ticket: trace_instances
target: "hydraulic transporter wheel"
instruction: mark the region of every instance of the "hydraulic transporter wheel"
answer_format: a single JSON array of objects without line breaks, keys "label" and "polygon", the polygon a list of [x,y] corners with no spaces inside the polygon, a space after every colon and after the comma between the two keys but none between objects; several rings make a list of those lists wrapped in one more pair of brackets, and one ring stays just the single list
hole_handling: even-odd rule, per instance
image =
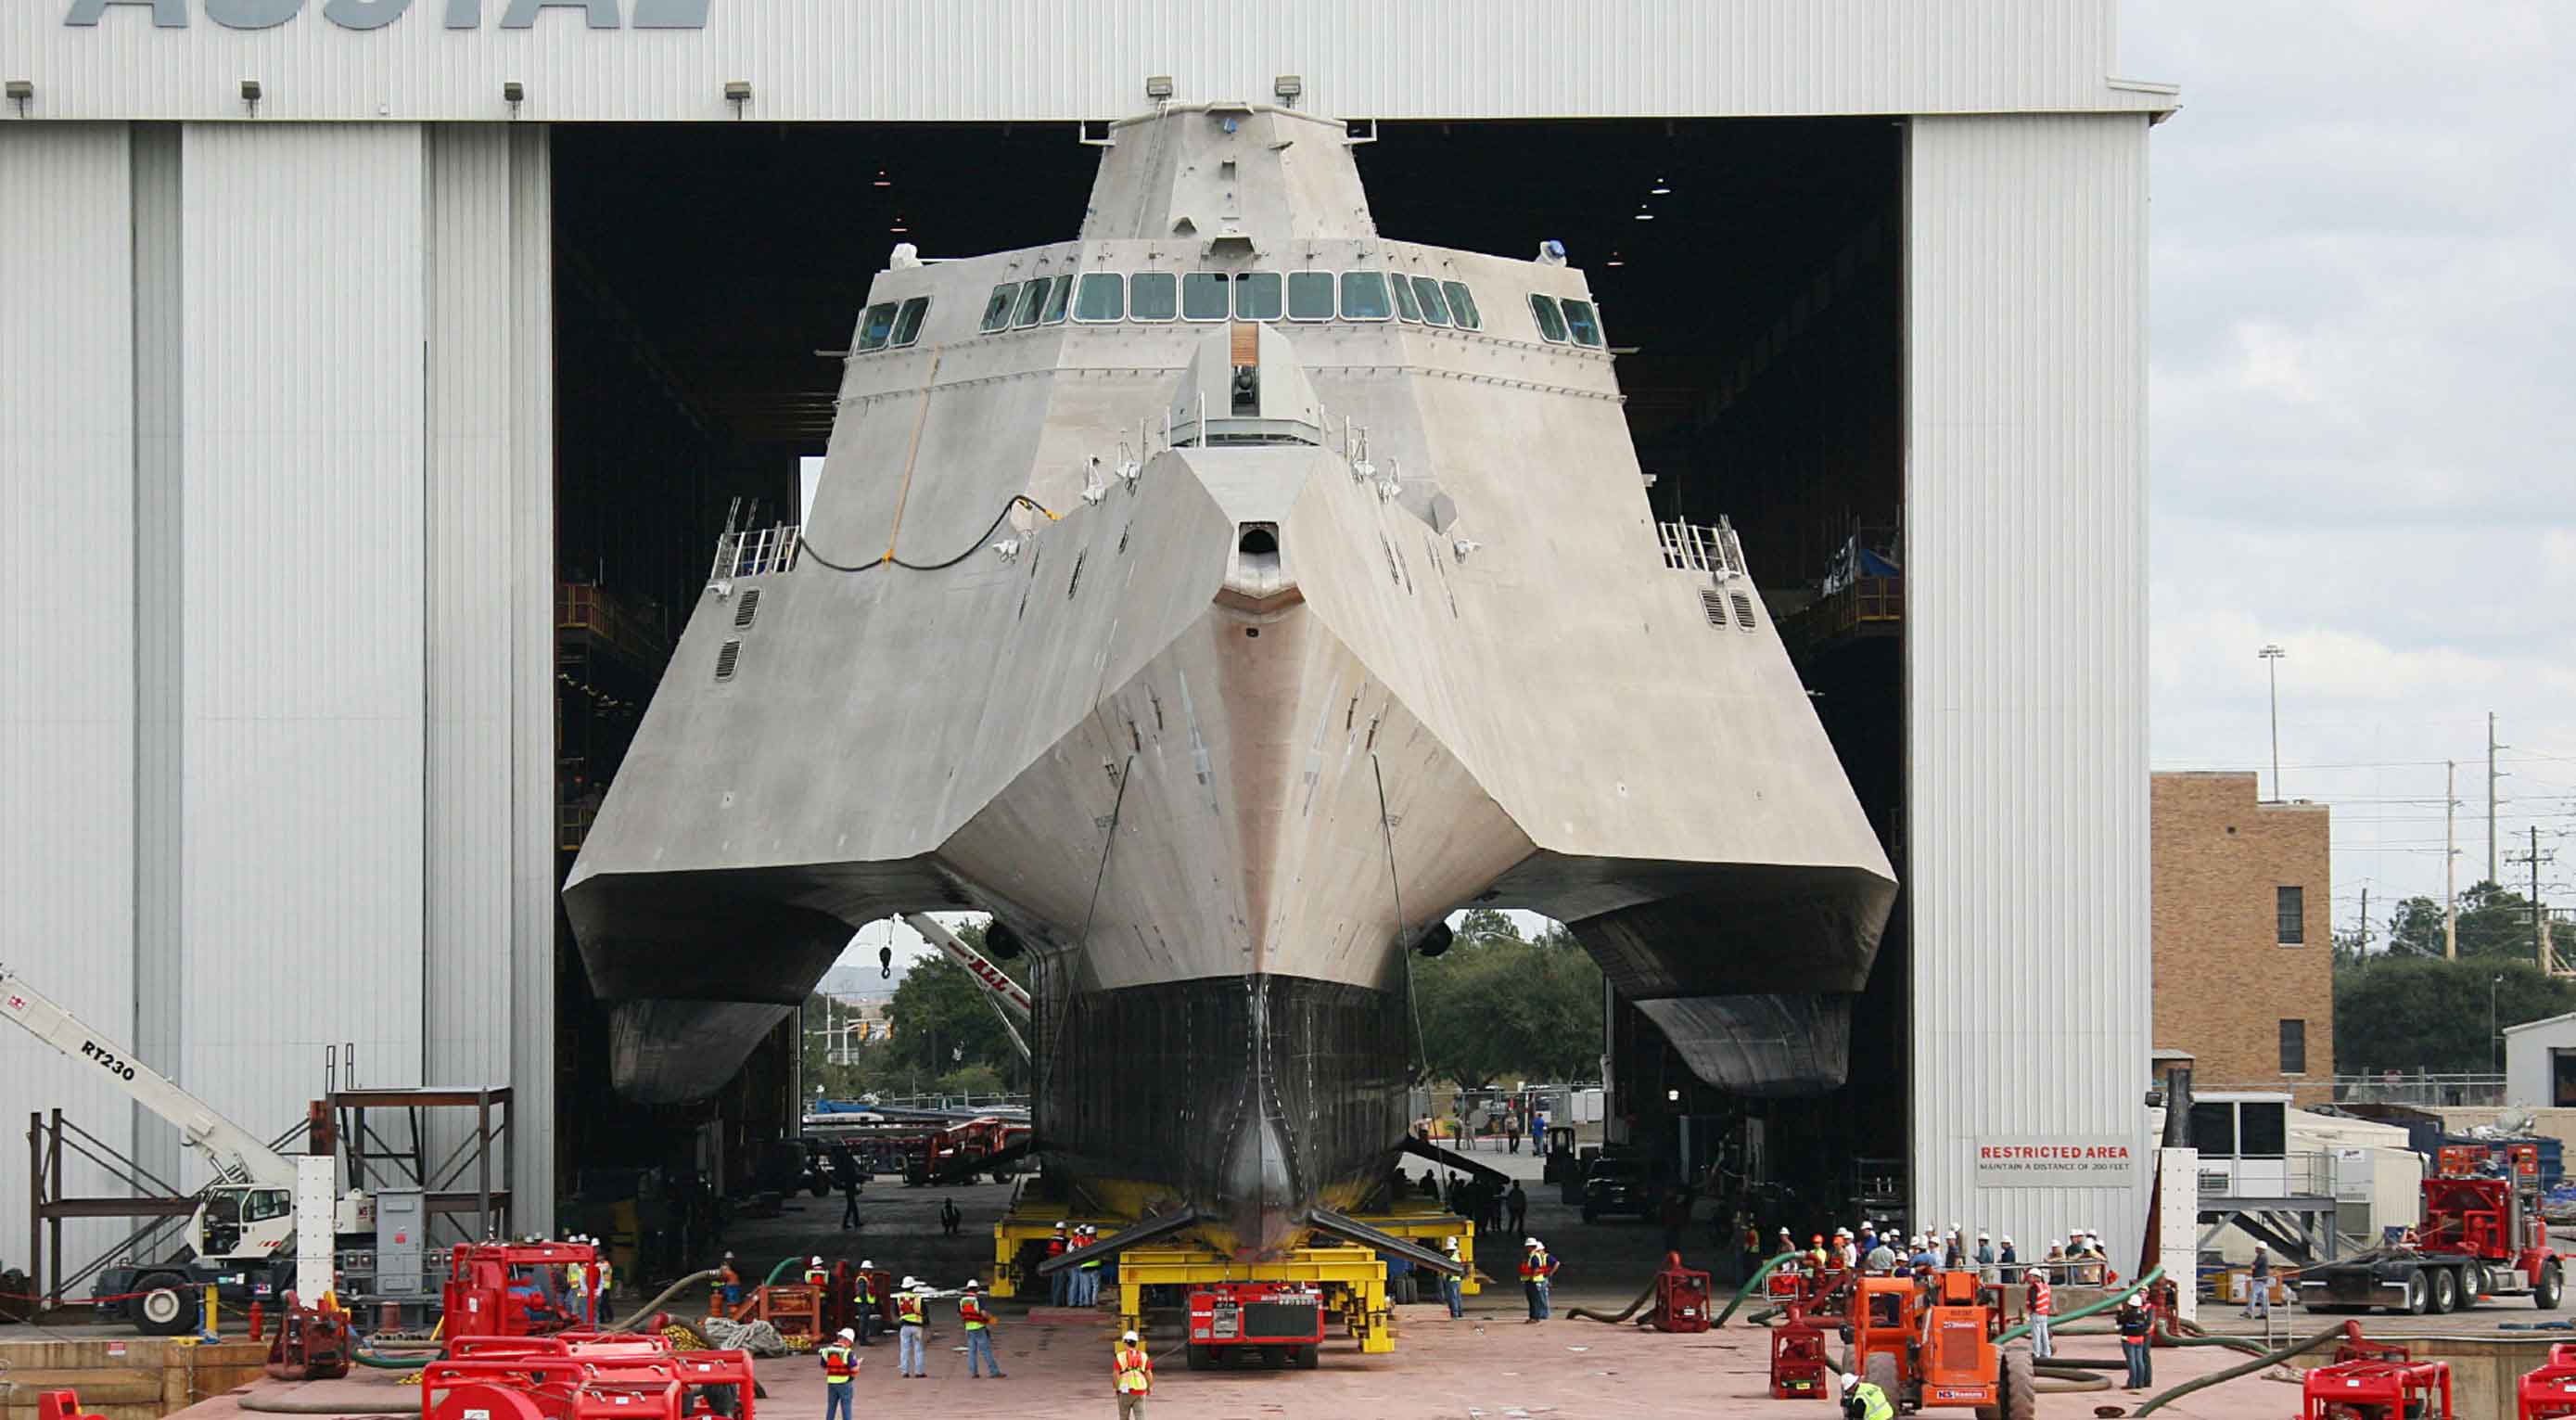
[{"label": "hydraulic transporter wheel", "polygon": [[2027,1351],[2013,1349],[2002,1356],[1999,1378],[2002,1391],[2003,1420],[2036,1420],[2035,1362]]}]

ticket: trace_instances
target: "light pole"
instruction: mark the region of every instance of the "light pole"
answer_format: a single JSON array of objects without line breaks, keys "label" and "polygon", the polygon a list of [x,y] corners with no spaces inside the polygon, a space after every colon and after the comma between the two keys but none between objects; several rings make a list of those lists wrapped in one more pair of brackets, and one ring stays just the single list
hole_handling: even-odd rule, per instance
[{"label": "light pole", "polygon": [[2266,661],[2270,685],[2270,715],[2274,802],[2284,801],[2281,789],[2278,738],[2277,690],[2277,662],[2287,654],[2278,644],[2266,643],[2257,654]]}]

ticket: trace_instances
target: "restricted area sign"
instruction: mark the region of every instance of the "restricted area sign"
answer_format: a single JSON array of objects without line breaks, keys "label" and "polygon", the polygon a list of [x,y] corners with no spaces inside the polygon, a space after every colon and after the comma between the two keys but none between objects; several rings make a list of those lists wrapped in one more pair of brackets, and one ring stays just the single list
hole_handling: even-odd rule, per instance
[{"label": "restricted area sign", "polygon": [[2116,1136],[2013,1135],[1980,1137],[1977,1141],[1975,1184],[1980,1187],[2083,1187],[2128,1188],[2135,1182],[2138,1150],[2134,1143]]}]

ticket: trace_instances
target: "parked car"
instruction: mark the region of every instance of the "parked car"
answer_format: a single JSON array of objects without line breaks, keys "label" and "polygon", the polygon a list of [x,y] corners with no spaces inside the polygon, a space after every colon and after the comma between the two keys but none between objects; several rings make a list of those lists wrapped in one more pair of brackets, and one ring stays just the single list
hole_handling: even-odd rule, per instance
[{"label": "parked car", "polygon": [[1605,1215],[1622,1214],[1644,1218],[1650,1215],[1652,1207],[1651,1191],[1646,1185],[1640,1161],[1626,1157],[1603,1157],[1594,1160],[1586,1170],[1582,1202],[1582,1217],[1587,1224]]}]

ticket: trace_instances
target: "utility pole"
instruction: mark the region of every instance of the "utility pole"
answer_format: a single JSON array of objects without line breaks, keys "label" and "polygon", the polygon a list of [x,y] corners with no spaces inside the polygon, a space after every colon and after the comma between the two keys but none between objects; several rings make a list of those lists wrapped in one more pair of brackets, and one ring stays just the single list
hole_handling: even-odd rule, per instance
[{"label": "utility pole", "polygon": [[2446,960],[2456,960],[2456,908],[2455,875],[2457,849],[2455,839],[2455,813],[2458,802],[2455,795],[2456,762],[2446,761],[2445,832],[2445,888],[2444,955]]},{"label": "utility pole", "polygon": [[2369,888],[2365,886],[2361,892],[2359,926],[2357,938],[2356,965],[2366,965],[2370,927],[2368,913]]},{"label": "utility pole", "polygon": [[2281,785],[2278,734],[2277,695],[2277,663],[2286,653],[2278,644],[2266,643],[2257,654],[2266,661],[2270,684],[2270,713],[2273,780],[2273,802],[2285,802]]},{"label": "utility pole", "polygon": [[2496,716],[2491,710],[2487,716],[2488,723],[2487,748],[2487,881],[2499,882],[2497,859],[2497,786],[2496,751],[2500,747],[2496,740]]},{"label": "utility pole", "polygon": [[2547,930],[2539,893],[2539,874],[2542,864],[2554,861],[2554,849],[2545,855],[2537,846],[2537,825],[2530,827],[2530,847],[2526,853],[2509,861],[2526,864],[2530,866],[2530,910],[2536,964],[2544,974],[2550,973],[2552,965]]}]

